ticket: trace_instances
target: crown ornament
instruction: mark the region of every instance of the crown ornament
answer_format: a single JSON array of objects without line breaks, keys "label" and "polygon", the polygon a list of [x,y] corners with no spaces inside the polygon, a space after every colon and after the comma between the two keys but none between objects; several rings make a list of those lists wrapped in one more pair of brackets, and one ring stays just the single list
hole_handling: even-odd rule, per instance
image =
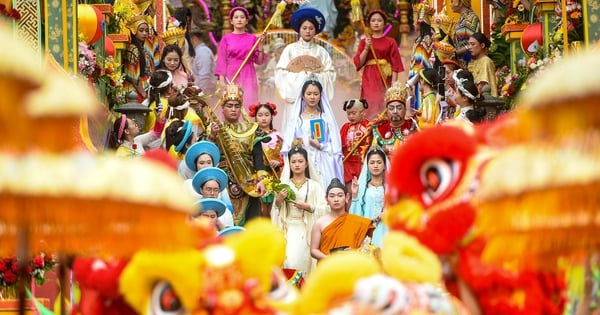
[{"label": "crown ornament", "polygon": [[226,86],[226,87],[222,98],[223,102],[232,101],[237,101],[242,102],[243,98],[243,91],[240,86],[232,83],[231,83]]},{"label": "crown ornament", "polygon": [[166,46],[167,45],[177,44],[179,47],[183,47],[185,39],[185,29],[178,26],[171,20],[175,18],[170,18],[167,25],[167,29],[166,29],[161,36]]},{"label": "crown ornament", "polygon": [[385,104],[387,104],[393,101],[399,101],[403,103],[404,104],[406,104],[406,100],[408,96],[407,86],[402,85],[397,81],[386,91],[385,96]]}]

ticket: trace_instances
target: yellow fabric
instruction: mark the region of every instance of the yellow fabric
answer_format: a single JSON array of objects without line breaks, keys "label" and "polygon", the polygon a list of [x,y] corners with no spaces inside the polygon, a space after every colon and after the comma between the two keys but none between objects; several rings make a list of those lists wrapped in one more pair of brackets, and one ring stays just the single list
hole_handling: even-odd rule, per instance
[{"label": "yellow fabric", "polygon": [[374,65],[379,64],[379,68],[381,69],[382,73],[386,78],[391,76],[392,75],[392,71],[391,64],[385,59],[378,59],[376,63],[374,59],[369,59],[365,64],[365,66]]},{"label": "yellow fabric", "polygon": [[336,219],[325,228],[322,232],[319,250],[327,255],[330,254],[331,249],[346,246],[355,249],[360,247],[365,237],[372,232],[374,228],[372,224],[371,220],[363,217],[346,213]]},{"label": "yellow fabric", "polygon": [[496,70],[493,60],[486,55],[484,55],[470,62],[468,66],[468,70],[473,74],[475,83],[477,84],[481,82],[487,82],[491,90],[490,93],[492,96],[497,97],[498,95],[497,85],[496,78],[495,74]]},{"label": "yellow fabric", "polygon": [[437,122],[438,118],[440,114],[440,107],[436,103],[436,94],[433,92],[428,93],[422,98],[421,105],[422,112],[418,119],[419,127],[423,128],[424,127],[429,127],[434,126]]}]

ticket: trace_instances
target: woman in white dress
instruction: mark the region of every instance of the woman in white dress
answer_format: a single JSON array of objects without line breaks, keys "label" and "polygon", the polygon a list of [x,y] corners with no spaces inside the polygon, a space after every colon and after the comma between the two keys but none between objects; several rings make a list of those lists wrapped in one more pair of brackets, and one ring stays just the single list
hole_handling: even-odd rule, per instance
[{"label": "woman in white dress", "polygon": [[[308,153],[308,161],[314,168],[325,192],[327,183],[330,183],[332,178],[339,178],[343,183],[343,170],[341,140],[338,126],[334,115],[320,82],[315,80],[308,80],[304,84],[291,112],[291,120],[284,133],[283,140],[283,144],[281,152],[285,157],[288,153],[295,139],[301,138],[302,142]],[[318,125],[318,130],[314,127]]]},{"label": "woman in white dress", "polygon": [[299,146],[295,146],[290,152],[282,173],[281,182],[289,185],[295,194],[295,199],[286,201],[288,194],[284,188],[276,197],[271,212],[272,223],[282,230],[287,240],[286,249],[286,258],[284,264],[284,269],[293,269],[300,272],[305,278],[317,262],[310,256],[310,234],[315,221],[329,211],[325,199],[325,194],[320,183],[314,178],[315,174],[310,164],[307,160],[307,151]]},{"label": "woman in white dress", "polygon": [[306,80],[312,77],[321,82],[330,101],[331,101],[334,95],[335,82],[336,78],[336,71],[331,57],[327,50],[313,41],[313,38],[324,29],[326,22],[325,18],[319,10],[309,7],[305,7],[295,11],[292,16],[291,23],[292,28],[298,33],[300,37],[298,41],[290,44],[285,47],[278,62],[274,73],[275,77],[275,83],[280,96],[284,100],[285,104],[283,108],[283,132],[290,121],[290,113],[289,109],[293,104],[302,85]]}]

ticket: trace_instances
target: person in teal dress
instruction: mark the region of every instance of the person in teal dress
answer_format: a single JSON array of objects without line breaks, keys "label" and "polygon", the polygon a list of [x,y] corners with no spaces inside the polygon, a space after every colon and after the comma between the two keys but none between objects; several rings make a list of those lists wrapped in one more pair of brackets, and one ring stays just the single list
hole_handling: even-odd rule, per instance
[{"label": "person in teal dress", "polygon": [[359,178],[354,178],[351,186],[352,200],[349,212],[372,220],[376,227],[373,233],[371,243],[376,246],[381,247],[384,237],[388,231],[387,227],[383,224],[382,219],[384,208],[385,185],[384,178],[389,162],[386,155],[382,149],[375,145],[368,153]]}]

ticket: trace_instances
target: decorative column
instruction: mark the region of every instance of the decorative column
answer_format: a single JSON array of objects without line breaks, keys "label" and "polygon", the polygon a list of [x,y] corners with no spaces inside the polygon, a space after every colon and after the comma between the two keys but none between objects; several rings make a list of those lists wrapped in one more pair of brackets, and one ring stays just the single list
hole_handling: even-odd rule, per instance
[{"label": "decorative column", "polygon": [[229,12],[231,9],[231,1],[229,0],[221,0],[220,10],[223,22],[222,32],[222,36],[223,35],[230,33],[232,25],[229,18]]},{"label": "decorative column", "polygon": [[41,40],[42,36],[41,13],[42,9],[40,1],[22,0],[12,0],[12,6],[20,12],[21,17],[17,22],[16,20],[15,36],[23,41],[39,57],[35,62],[42,64],[43,48]]},{"label": "decorative column", "polygon": [[555,8],[557,4],[556,0],[535,0],[534,4],[537,10],[537,14],[542,15],[543,46],[544,44],[544,56],[549,56],[550,52],[549,46],[552,40],[551,35],[553,29],[557,23],[556,19]]},{"label": "decorative column", "polygon": [[582,0],[583,18],[584,34],[584,38],[586,47],[592,45],[600,40],[600,8],[597,0]]},{"label": "decorative column", "polygon": [[408,35],[410,32],[410,28],[408,16],[409,10],[411,4],[406,0],[400,0],[396,5],[399,12],[399,21],[400,19],[399,31],[401,35],[401,45],[405,47],[409,47],[408,39]]},{"label": "decorative column", "polygon": [[78,35],[77,28],[77,0],[63,0],[61,1],[43,1],[44,9],[44,13],[46,20],[44,32],[45,34],[45,47],[54,57],[59,64],[68,72],[72,73],[76,73],[78,64],[77,47],[78,43],[77,39]]},{"label": "decorative column", "polygon": [[510,44],[510,67],[512,73],[516,73],[517,69],[516,70],[518,60],[522,58],[525,54],[522,50],[520,42],[524,29],[530,24],[506,24],[501,28],[501,32],[505,37],[506,42]]}]

